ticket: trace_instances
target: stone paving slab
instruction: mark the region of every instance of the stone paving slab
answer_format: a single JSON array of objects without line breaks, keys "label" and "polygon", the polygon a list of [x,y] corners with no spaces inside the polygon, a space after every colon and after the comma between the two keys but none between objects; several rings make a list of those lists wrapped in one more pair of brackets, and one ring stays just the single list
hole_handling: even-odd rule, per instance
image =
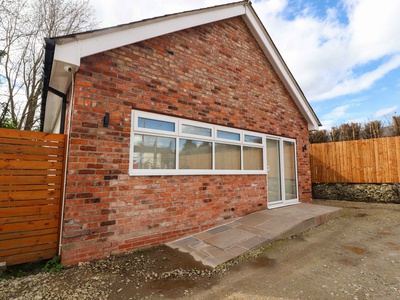
[{"label": "stone paving slab", "polygon": [[168,243],[167,246],[192,255],[197,261],[201,261],[206,266],[215,267],[247,252],[266,245],[274,241],[292,236],[317,226],[329,220],[336,218],[340,216],[340,208],[318,205],[298,203],[299,204],[268,210],[257,212],[235,220],[229,223],[209,229],[203,232],[196,234]]}]

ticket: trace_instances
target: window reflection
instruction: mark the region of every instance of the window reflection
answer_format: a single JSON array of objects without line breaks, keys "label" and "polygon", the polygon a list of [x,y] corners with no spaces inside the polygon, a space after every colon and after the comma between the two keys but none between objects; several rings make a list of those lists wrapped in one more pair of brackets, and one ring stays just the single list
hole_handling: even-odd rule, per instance
[{"label": "window reflection", "polygon": [[188,125],[182,125],[182,132],[184,133],[196,135],[211,137],[211,129],[207,128],[200,127]]},{"label": "window reflection", "polygon": [[179,144],[179,169],[212,169],[212,142],[199,141],[186,139],[180,139]]},{"label": "window reflection", "polygon": [[215,165],[216,169],[221,170],[240,170],[241,168],[241,147],[237,145],[233,145],[216,143],[215,146]]},{"label": "window reflection", "polygon": [[143,128],[159,130],[173,132],[175,131],[175,123],[164,121],[157,120],[145,118],[138,117],[138,127]]},{"label": "window reflection", "polygon": [[273,202],[282,201],[281,178],[281,173],[280,168],[281,170],[280,153],[280,144],[278,140],[267,139],[267,154],[268,176],[268,202],[272,203]]},{"label": "window reflection", "polygon": [[176,151],[176,142],[175,138],[170,138],[157,136],[153,136],[140,134],[135,134],[134,136],[133,169],[175,169],[176,167],[175,157]]},{"label": "window reflection", "polygon": [[244,146],[243,149],[243,158],[244,170],[263,170],[263,148],[248,147]]},{"label": "window reflection", "polygon": [[255,143],[260,144],[262,144],[262,137],[255,136],[249,135],[245,135],[245,139],[244,137],[245,142]]},{"label": "window reflection", "polygon": [[218,138],[227,139],[231,140],[240,141],[240,134],[238,133],[224,131],[218,130],[217,132],[217,136]]},{"label": "window reflection", "polygon": [[296,174],[295,145],[293,142],[283,141],[284,159],[284,163],[285,197],[286,200],[291,199],[297,199],[297,189]]}]

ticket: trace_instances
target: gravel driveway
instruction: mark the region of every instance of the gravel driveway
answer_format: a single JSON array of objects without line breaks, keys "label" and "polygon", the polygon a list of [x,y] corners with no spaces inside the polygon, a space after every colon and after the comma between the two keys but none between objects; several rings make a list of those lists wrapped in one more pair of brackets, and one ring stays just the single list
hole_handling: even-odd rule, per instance
[{"label": "gravel driveway", "polygon": [[213,270],[196,262],[189,256],[163,246],[156,248],[95,261],[66,269],[59,273],[44,273],[8,280],[0,280],[0,299],[159,299],[350,299],[400,299],[400,204],[379,204],[336,201],[316,201],[316,204],[343,207],[342,216],[291,239],[276,242],[268,247],[256,251]]}]

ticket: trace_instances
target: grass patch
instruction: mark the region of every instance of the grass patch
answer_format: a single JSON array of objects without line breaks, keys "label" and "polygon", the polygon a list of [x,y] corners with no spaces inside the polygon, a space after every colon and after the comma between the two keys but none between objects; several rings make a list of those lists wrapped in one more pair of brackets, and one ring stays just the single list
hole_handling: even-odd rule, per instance
[{"label": "grass patch", "polygon": [[134,250],[133,253],[142,254],[146,252],[146,249],[139,249],[141,248]]},{"label": "grass patch", "polygon": [[61,262],[61,257],[58,255],[46,262],[43,268],[43,271],[46,272],[55,273],[59,272],[64,268]]}]

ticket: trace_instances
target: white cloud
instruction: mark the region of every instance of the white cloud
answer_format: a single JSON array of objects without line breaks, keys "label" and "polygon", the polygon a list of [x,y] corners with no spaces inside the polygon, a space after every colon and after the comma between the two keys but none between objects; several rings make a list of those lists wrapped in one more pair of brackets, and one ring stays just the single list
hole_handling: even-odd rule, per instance
[{"label": "white cloud", "polygon": [[396,106],[392,106],[394,107],[382,109],[377,111],[373,116],[373,118],[380,118],[382,117],[395,115],[396,111],[398,107]]},{"label": "white cloud", "polygon": [[109,1],[111,0],[90,0],[95,9],[99,19],[102,21],[101,26],[106,27],[127,23],[164,15],[190,10],[213,6],[236,1],[222,0],[187,0],[183,1],[175,0],[170,0],[166,1],[160,0],[143,0],[139,1],[117,0]]},{"label": "white cloud", "polygon": [[399,17],[400,7],[400,1],[386,0],[376,1],[378,0],[347,0],[345,2],[348,8],[350,22],[348,28],[351,39],[350,47],[354,50],[359,50],[357,59],[360,63],[364,63],[373,59],[377,59],[386,55],[395,53],[400,51],[400,21]]},{"label": "white cloud", "polygon": [[[285,20],[282,12],[288,7],[280,7],[281,11],[271,13],[268,7],[271,0],[253,4],[292,72],[310,101],[319,101],[343,95],[351,94],[368,89],[378,80],[382,78],[390,71],[400,66],[398,56],[390,56],[400,53],[400,1],[385,0],[381,1],[371,0],[343,0],[349,22],[346,26],[338,21],[338,11],[332,7],[327,10],[327,17],[323,19],[315,14],[312,9],[305,10],[292,20]],[[366,64],[386,57],[387,62],[380,65],[361,76],[354,73],[354,68],[362,69]],[[287,4],[287,0],[281,2]]]},{"label": "white cloud", "polygon": [[346,104],[335,108],[333,111],[328,114],[323,115],[322,118],[330,119],[331,118],[340,118],[344,116],[346,112],[351,106],[350,104]]},{"label": "white cloud", "polygon": [[329,113],[324,115],[321,117],[322,129],[329,129],[333,126],[338,125],[336,124],[341,123],[340,120],[344,118],[346,115],[346,111],[353,105],[349,104],[345,104],[334,109]]},{"label": "white cloud", "polygon": [[400,55],[392,57],[390,61],[381,65],[373,71],[364,73],[364,74],[356,78],[351,78],[343,82],[338,84],[330,90],[315,97],[314,100],[323,100],[343,95],[355,93],[369,88],[378,80],[384,76],[384,75],[393,70],[400,67]]}]

